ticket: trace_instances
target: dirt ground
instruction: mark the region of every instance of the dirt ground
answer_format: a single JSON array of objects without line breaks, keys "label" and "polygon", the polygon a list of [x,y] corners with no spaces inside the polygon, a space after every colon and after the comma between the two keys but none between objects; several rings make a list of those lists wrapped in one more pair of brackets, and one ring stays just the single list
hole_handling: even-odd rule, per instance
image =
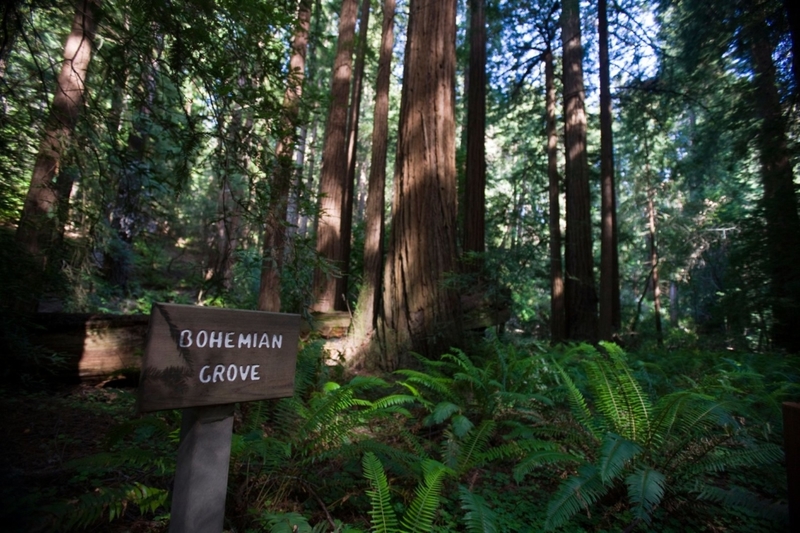
[{"label": "dirt ground", "polygon": [[[57,501],[70,501],[80,495],[69,493],[81,489],[80,484],[73,479],[74,470],[66,467],[70,461],[103,452],[109,429],[127,416],[134,416],[134,393],[132,389],[113,389],[98,385],[82,384],[49,388],[44,392],[21,392],[0,388],[0,432],[3,444],[0,456],[0,522],[4,531],[46,531],[51,529],[42,510]],[[110,531],[107,527],[96,531]]]}]

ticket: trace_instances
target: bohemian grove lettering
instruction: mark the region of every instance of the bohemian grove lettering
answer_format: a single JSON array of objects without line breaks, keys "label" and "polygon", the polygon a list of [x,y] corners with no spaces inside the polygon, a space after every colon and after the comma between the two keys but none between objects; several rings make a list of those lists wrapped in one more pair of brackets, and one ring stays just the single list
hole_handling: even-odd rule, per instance
[{"label": "bohemian grove lettering", "polygon": [[238,338],[236,332],[210,331],[202,330],[195,332],[191,330],[181,330],[179,338],[179,348],[189,348],[193,347],[202,348],[226,348],[233,349],[252,348],[256,349],[265,348],[281,348],[283,339],[283,335],[272,335],[270,340],[269,333],[238,333]]},{"label": "bohemian grove lettering", "polygon": [[199,380],[203,383],[231,382],[239,380],[244,381],[259,381],[261,378],[258,370],[261,365],[254,365],[238,366],[234,364],[226,365],[219,364],[214,366],[212,371],[211,365],[206,365],[202,367],[199,373]]}]

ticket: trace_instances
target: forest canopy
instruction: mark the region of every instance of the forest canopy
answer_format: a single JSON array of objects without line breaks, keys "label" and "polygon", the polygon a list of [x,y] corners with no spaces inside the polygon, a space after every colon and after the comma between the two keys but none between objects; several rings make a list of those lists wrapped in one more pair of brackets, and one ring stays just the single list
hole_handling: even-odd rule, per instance
[{"label": "forest canopy", "polygon": [[380,341],[360,356],[387,369],[403,364],[408,349],[431,355],[458,343],[473,312],[488,311],[514,331],[553,341],[611,339],[630,344],[701,339],[737,348],[800,350],[800,221],[797,203],[796,20],[778,0],[715,2],[635,0],[607,3],[485,1],[425,3],[239,0],[148,2],[14,0],[3,7],[0,58],[0,207],[8,265],[25,264],[21,275],[4,278],[5,311],[146,312],[154,301],[306,313],[350,312],[359,342]]}]

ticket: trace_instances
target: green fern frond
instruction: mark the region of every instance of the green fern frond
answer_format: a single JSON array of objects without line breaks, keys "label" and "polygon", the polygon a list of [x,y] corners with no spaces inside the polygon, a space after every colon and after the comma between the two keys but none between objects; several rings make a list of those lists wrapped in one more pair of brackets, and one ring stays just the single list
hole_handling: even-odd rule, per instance
[{"label": "green fern frond", "polygon": [[371,507],[370,512],[372,531],[378,533],[397,533],[397,518],[391,504],[389,485],[382,464],[375,454],[367,451],[364,455],[362,463],[364,475],[370,485],[370,489],[365,492],[370,500]]},{"label": "green fern frond", "polygon": [[470,419],[462,414],[458,414],[453,417],[452,422],[452,428],[453,432],[457,437],[461,438],[465,436],[469,432],[473,429],[474,425]]},{"label": "green fern frond", "polygon": [[585,465],[579,469],[577,475],[569,478],[563,482],[548,506],[545,530],[552,530],[564,524],[582,509],[587,509],[603,496],[609,490],[602,482],[597,468],[591,465]]},{"label": "green fern frond", "polygon": [[440,502],[440,497],[445,477],[454,472],[436,460],[428,459],[423,462],[423,481],[416,487],[415,496],[401,521],[402,526],[409,533],[430,533],[435,520],[436,512]]},{"label": "green fern frond", "polygon": [[377,399],[373,403],[373,407],[376,409],[385,409],[412,404],[417,402],[417,398],[411,395],[399,394],[394,394]]},{"label": "green fern frond", "polygon": [[494,433],[496,423],[491,420],[485,420],[476,428],[468,432],[462,442],[459,455],[457,459],[457,472],[463,473],[480,464],[485,460],[485,456],[489,445],[489,440]]},{"label": "green fern frond", "polygon": [[557,368],[567,394],[567,399],[571,409],[573,416],[578,423],[587,430],[592,437],[598,442],[601,440],[603,432],[601,425],[589,410],[584,396],[564,369],[554,361],[553,364]]},{"label": "green fern frond", "polygon": [[584,363],[590,388],[595,395],[595,407],[605,416],[617,433],[634,441],[643,441],[649,433],[650,419],[650,403],[624,360],[623,352],[612,344],[604,344],[609,351],[610,364],[599,356]]},{"label": "green fern frond", "polygon": [[529,454],[514,468],[513,473],[514,480],[518,483],[522,482],[525,476],[538,467],[548,464],[553,464],[569,462],[574,462],[581,463],[585,460],[577,456],[556,450],[540,450]]},{"label": "green fern frond", "polygon": [[627,464],[637,455],[642,452],[641,446],[634,442],[612,433],[607,433],[602,445],[598,464],[598,468],[601,479],[605,484],[609,484],[621,474]]},{"label": "green fern frond", "polygon": [[491,509],[485,499],[478,495],[471,492],[465,486],[459,485],[459,494],[462,510],[466,511],[464,518],[468,532],[473,533],[498,533],[497,519],[495,514]]},{"label": "green fern frond", "polygon": [[737,449],[731,449],[718,447],[714,451],[692,465],[686,468],[686,475],[690,476],[702,473],[726,471],[733,468],[758,466],[779,463],[784,457],[783,447],[773,444],[765,443],[757,446]]},{"label": "green fern frond", "polygon": [[458,400],[451,387],[452,380],[446,378],[436,377],[424,372],[411,369],[401,369],[394,372],[405,377],[405,382],[412,384],[412,385],[425,388],[437,394],[442,398],[454,401]]},{"label": "green fern frond", "polygon": [[664,495],[666,486],[666,477],[661,473],[649,467],[643,467],[626,477],[626,483],[628,491],[628,497],[633,506],[632,510],[634,517],[649,524],[652,511],[660,504]]},{"label": "green fern frond", "polygon": [[727,489],[709,485],[704,485],[698,488],[697,495],[698,499],[717,503],[726,508],[733,508],[746,511],[753,515],[772,520],[788,528],[789,517],[788,508],[785,503],[772,502],[765,500],[757,494],[738,486],[733,486]]},{"label": "green fern frond", "polygon": [[153,512],[164,505],[169,495],[167,490],[147,486],[137,482],[132,484],[113,488],[100,488],[90,493],[81,496],[62,509],[63,514],[57,517],[57,531],[69,531],[77,529],[84,529],[98,522],[107,515],[109,522],[119,518],[131,504],[135,505],[143,512]]},{"label": "green fern frond", "polygon": [[424,423],[426,425],[434,425],[443,423],[456,413],[460,412],[460,407],[455,403],[448,401],[438,402],[429,415],[425,418]]}]

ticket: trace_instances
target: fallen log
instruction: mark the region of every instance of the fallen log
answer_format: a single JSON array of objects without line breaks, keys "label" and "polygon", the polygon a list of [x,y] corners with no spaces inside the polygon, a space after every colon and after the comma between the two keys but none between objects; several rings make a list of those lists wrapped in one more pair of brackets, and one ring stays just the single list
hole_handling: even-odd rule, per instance
[{"label": "fallen log", "polygon": [[[149,315],[141,314],[127,315],[95,314],[39,313],[34,320],[36,326],[31,335],[34,343],[58,355],[64,364],[53,371],[61,380],[97,382],[119,374],[134,377],[138,376],[148,328]],[[510,316],[510,311],[506,305],[491,305],[474,297],[470,300],[465,299],[464,330],[482,329],[504,324]],[[345,338],[350,327],[352,316],[346,312],[314,313],[301,326],[301,336],[306,337],[314,333],[325,339]]]}]

